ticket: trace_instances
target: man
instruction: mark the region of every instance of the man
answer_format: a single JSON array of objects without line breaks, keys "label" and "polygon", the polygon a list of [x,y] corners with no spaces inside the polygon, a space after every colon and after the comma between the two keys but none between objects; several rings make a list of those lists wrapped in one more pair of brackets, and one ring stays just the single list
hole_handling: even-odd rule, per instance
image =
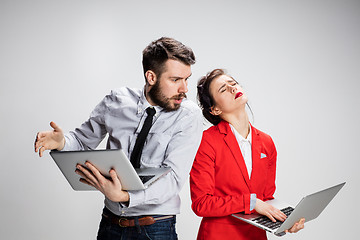
[{"label": "man", "polygon": [[146,83],[143,89],[132,89],[124,87],[118,90],[114,90],[99,103],[91,114],[89,119],[74,131],[64,135],[60,127],[51,121],[52,131],[40,132],[36,136],[35,149],[41,157],[44,151],[54,149],[63,151],[95,149],[105,136],[109,134],[107,149],[122,149],[131,158],[135,152],[137,138],[147,117],[151,112],[148,107],[156,110],[145,144],[140,152],[140,167],[171,167],[172,171],[145,190],[135,191],[123,191],[115,170],[110,171],[111,179],[104,178],[92,164],[87,163],[86,168],[77,165],[77,173],[82,176],[82,182],[93,186],[105,195],[105,204],[98,234],[98,239],[148,239],[148,235],[152,239],[177,239],[175,227],[175,215],[179,214],[180,204],[179,193],[187,178],[202,135],[202,117],[200,109],[192,102],[186,99],[187,85],[188,79],[191,75],[191,65],[195,63],[195,57],[191,49],[172,38],[160,38],[147,46],[143,52],[143,67]]}]

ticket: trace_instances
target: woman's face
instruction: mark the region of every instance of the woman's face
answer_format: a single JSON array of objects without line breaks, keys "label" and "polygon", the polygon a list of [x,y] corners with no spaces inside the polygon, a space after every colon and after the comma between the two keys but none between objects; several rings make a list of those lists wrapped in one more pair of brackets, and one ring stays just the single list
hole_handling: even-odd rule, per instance
[{"label": "woman's face", "polygon": [[216,115],[233,113],[239,110],[243,107],[244,109],[248,99],[240,85],[236,81],[230,77],[226,75],[221,75],[212,81],[209,87],[210,94],[211,94],[215,103],[212,109],[212,114]]}]

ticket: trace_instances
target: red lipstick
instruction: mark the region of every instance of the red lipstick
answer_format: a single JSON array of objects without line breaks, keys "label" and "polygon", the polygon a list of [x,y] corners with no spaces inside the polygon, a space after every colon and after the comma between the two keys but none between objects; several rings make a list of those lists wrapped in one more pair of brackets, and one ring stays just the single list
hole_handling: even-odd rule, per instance
[{"label": "red lipstick", "polygon": [[235,96],[235,99],[237,99],[237,98],[242,96],[244,94],[242,92],[238,92]]}]

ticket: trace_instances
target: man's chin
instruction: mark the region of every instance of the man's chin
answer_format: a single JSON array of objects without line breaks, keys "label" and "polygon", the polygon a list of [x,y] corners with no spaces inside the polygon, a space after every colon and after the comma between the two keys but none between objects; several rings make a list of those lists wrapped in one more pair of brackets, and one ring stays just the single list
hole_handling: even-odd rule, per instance
[{"label": "man's chin", "polygon": [[183,98],[181,101],[173,99],[167,99],[167,101],[163,101],[157,100],[159,101],[154,101],[155,103],[156,104],[161,107],[167,112],[175,111],[179,109],[181,105]]},{"label": "man's chin", "polygon": [[170,112],[178,110],[180,108],[180,104],[178,105],[173,105],[175,106],[165,108],[166,113],[167,112]]},{"label": "man's chin", "polygon": [[175,103],[171,103],[173,104],[169,104],[165,107],[164,108],[166,112],[169,112],[178,110],[180,108],[181,104]]}]

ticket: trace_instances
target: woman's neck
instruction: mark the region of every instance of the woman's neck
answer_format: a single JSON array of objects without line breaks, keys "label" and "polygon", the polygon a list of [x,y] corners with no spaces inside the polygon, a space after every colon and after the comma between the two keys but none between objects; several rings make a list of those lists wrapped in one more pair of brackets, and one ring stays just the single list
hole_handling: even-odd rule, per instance
[{"label": "woman's neck", "polygon": [[242,111],[240,111],[232,114],[228,114],[220,117],[224,118],[223,119],[231,124],[239,134],[245,138],[247,138],[250,129],[248,128],[250,127],[249,123],[249,119],[245,109]]}]

